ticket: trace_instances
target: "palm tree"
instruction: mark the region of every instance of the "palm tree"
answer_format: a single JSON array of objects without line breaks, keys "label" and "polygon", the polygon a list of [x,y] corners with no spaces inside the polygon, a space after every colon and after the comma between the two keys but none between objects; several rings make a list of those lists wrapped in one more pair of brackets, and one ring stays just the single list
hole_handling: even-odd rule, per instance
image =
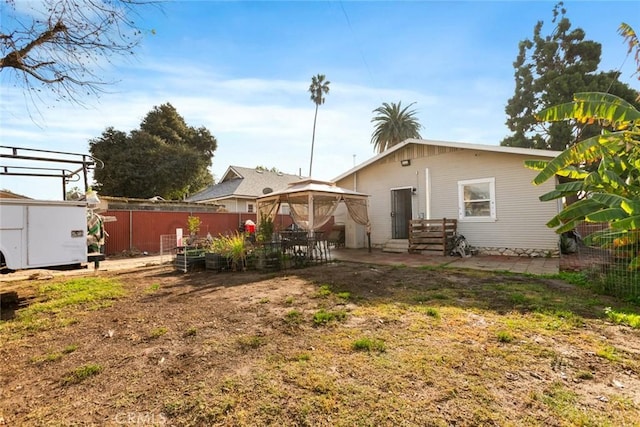
[{"label": "palm tree", "polygon": [[393,146],[398,144],[408,138],[421,138],[419,130],[422,127],[415,116],[416,110],[408,110],[414,103],[409,104],[406,108],[401,108],[401,101],[396,104],[392,102],[391,104],[384,103],[372,112],[380,114],[374,117],[370,120],[376,123],[371,141],[375,148],[380,153]]},{"label": "palm tree", "polygon": [[317,115],[319,105],[324,104],[325,100],[324,95],[329,92],[329,87],[330,81],[325,80],[325,75],[321,74],[312,77],[311,86],[310,84],[309,91],[311,95],[310,98],[316,105],[315,111],[313,128],[311,152],[309,172],[309,177],[311,177],[312,171],[313,155],[315,138],[315,134]]}]

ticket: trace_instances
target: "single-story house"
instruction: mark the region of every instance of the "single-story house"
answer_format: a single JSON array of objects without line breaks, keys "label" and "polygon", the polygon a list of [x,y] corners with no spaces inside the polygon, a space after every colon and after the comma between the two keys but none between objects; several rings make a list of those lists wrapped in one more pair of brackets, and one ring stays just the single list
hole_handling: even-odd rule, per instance
[{"label": "single-story house", "polygon": [[[256,198],[274,192],[286,189],[290,183],[301,180],[300,176],[267,170],[262,168],[248,168],[230,165],[217,184],[212,185],[190,197],[186,198],[187,202],[212,203],[220,205],[228,212],[237,212],[256,213]],[[281,208],[280,214],[287,214],[289,213]]]},{"label": "single-story house", "polygon": [[[537,172],[524,167],[525,160],[550,160],[560,153],[553,151],[451,142],[409,139],[379,154],[335,178],[337,186],[370,195],[369,216],[371,223],[371,246],[382,248],[391,244],[408,245],[409,222],[413,219],[457,219],[457,229],[479,253],[527,256],[556,256],[559,252],[559,239],[554,230],[547,227],[546,223],[560,211],[560,201],[541,202],[538,197],[554,189],[556,182],[552,179],[537,187],[531,183]],[[365,227],[356,224],[343,213],[336,213],[336,222],[344,222],[346,226],[346,247],[356,248],[365,246]]]}]

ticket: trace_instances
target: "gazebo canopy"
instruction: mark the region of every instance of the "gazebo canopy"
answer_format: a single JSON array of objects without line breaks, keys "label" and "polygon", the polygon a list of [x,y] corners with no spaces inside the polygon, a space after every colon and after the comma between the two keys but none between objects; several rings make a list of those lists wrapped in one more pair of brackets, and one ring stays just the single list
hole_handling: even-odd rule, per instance
[{"label": "gazebo canopy", "polygon": [[290,207],[292,218],[297,225],[305,230],[317,230],[327,223],[335,211],[339,202],[344,202],[350,216],[355,222],[366,226],[369,233],[370,227],[367,209],[369,195],[338,187],[335,183],[317,180],[309,178],[289,184],[289,188],[257,198],[258,222],[263,218],[274,219],[281,203],[287,203]]}]

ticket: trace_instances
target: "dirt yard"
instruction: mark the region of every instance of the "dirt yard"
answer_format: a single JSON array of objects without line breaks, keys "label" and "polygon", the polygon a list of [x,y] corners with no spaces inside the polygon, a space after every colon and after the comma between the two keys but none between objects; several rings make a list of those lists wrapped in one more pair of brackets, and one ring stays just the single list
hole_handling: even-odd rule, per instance
[{"label": "dirt yard", "polygon": [[345,262],[277,273],[175,273],[170,267],[158,266],[117,273],[95,273],[121,290],[90,302],[74,302],[72,296],[58,305],[41,289],[66,278],[1,283],[3,313],[0,325],[0,425],[256,425],[311,426],[392,425],[417,426],[528,425],[551,426],[584,425],[640,426],[640,329],[610,321],[605,308],[638,316],[638,309],[558,279],[469,271],[365,265]]}]

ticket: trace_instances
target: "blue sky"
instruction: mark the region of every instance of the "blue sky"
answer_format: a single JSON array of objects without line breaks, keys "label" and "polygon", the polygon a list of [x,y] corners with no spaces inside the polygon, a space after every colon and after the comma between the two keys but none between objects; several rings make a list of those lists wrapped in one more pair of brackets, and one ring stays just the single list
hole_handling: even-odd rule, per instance
[{"label": "blue sky", "polygon": [[[140,9],[137,20],[147,32],[134,58],[115,58],[112,64],[101,64],[97,72],[113,83],[99,98],[87,98],[82,106],[57,102],[43,95],[36,108],[4,74],[0,82],[0,145],[6,145],[88,153],[88,140],[97,137],[109,126],[127,132],[138,127],[142,119],[154,106],[170,102],[192,127],[206,126],[219,141],[211,171],[218,180],[230,165],[275,167],[284,172],[308,174],[314,106],[307,91],[312,76],[321,72],[331,81],[330,92],[319,109],[312,177],[329,180],[375,155],[371,142],[373,110],[385,102],[415,103],[423,139],[429,139],[497,145],[507,134],[504,107],[514,90],[513,65],[520,40],[531,37],[535,23],[543,19],[545,34],[552,29],[551,12],[555,2],[496,1],[328,2],[247,2],[179,1]],[[616,30],[622,21],[640,30],[640,1],[566,1],[567,15],[574,27],[584,28],[587,38],[603,44],[601,70],[622,69],[621,80],[640,90],[632,58],[626,59],[626,47]],[[61,199],[60,180],[0,176],[0,186],[33,198]],[[16,0],[21,9],[28,10],[29,2]]]}]

